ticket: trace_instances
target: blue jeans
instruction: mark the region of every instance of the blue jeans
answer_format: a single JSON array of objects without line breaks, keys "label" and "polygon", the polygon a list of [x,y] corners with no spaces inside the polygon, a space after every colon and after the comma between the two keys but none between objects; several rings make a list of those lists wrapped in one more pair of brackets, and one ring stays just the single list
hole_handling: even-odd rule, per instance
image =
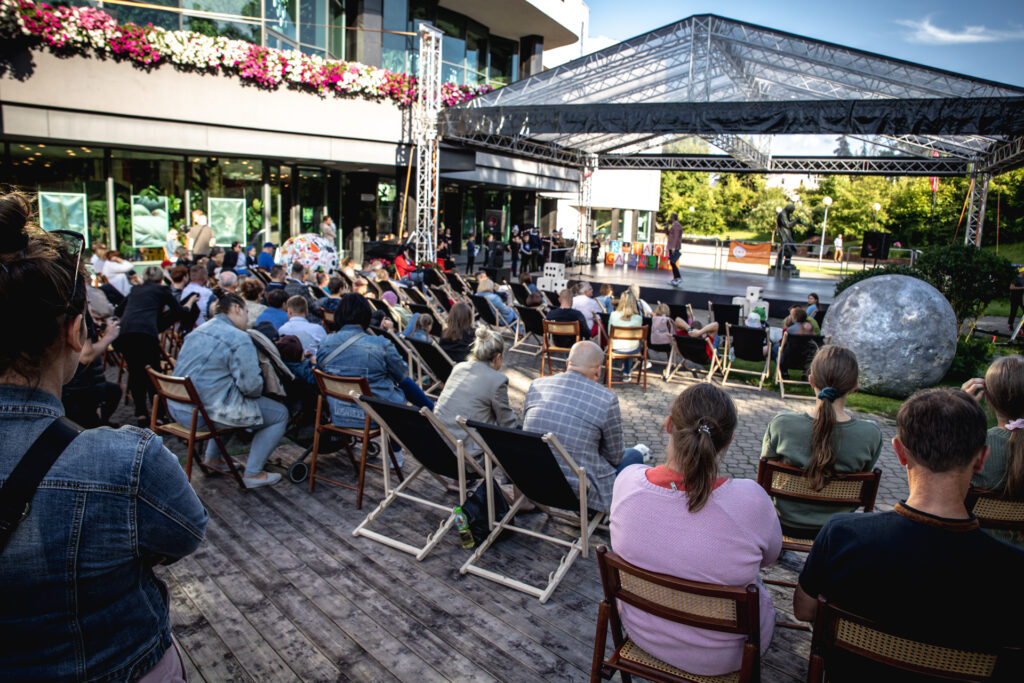
[{"label": "blue jeans", "polygon": [[425,393],[414,379],[406,377],[398,385],[405,395],[406,398],[409,402],[418,407],[425,407],[433,411],[434,403]]},{"label": "blue jeans", "polygon": [[[258,402],[262,418],[261,424],[253,427],[254,432],[244,476],[249,477],[255,476],[261,473],[269,457],[283,437],[289,418],[289,412],[283,404],[266,397],[259,397]],[[186,426],[190,425],[192,410],[168,401],[168,408],[171,415],[178,422]],[[215,441],[211,438],[207,443],[205,455],[206,459],[221,459],[222,455]],[[206,429],[207,426],[201,416],[197,418],[197,429]],[[214,422],[214,428],[219,429],[226,429],[231,426]]]},{"label": "blue jeans", "polygon": [[643,463],[643,454],[638,450],[634,448],[625,449],[623,458],[619,465],[616,468],[617,473],[621,473],[625,468],[631,465]]},{"label": "blue jeans", "polygon": [[[628,375],[631,373],[633,365],[635,359],[630,357],[623,359],[623,374]],[[636,348],[621,352],[625,353],[634,353],[639,352],[641,347],[637,346]]]}]

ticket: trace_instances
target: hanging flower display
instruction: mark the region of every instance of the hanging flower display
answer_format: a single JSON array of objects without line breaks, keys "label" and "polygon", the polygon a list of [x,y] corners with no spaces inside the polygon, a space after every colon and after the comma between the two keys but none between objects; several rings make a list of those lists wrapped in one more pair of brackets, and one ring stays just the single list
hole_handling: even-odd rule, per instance
[{"label": "hanging flower display", "polygon": [[[405,107],[416,99],[416,79],[412,76],[358,63],[326,59],[292,50],[278,50],[220,36],[210,36],[190,31],[172,31],[150,25],[121,24],[103,11],[89,7],[54,7],[29,0],[0,0],[0,39],[22,36],[37,40],[55,53],[108,56],[129,61],[147,68],[166,63],[191,71],[234,74],[244,81],[274,90],[282,84],[323,95],[329,92],[372,99],[389,99]],[[445,82],[441,95],[444,106],[451,106],[494,90],[489,85],[463,86]]]}]

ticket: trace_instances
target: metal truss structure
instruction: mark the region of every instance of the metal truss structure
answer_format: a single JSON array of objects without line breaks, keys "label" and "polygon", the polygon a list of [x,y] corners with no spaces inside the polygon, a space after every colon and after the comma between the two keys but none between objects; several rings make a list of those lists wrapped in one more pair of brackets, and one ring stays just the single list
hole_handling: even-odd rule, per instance
[{"label": "metal truss structure", "polygon": [[439,152],[438,115],[441,109],[441,48],[443,32],[428,24],[422,24],[419,31],[418,75],[418,88],[413,117],[413,134],[416,150],[416,227],[409,241],[415,245],[417,261],[433,261],[435,257],[439,193]]},{"label": "metal truss structure", "polygon": [[[978,173],[974,242],[980,241],[988,175],[1024,166],[1024,88],[992,82],[713,15],[696,15],[514,83],[441,113],[441,127],[446,140],[542,161],[583,168],[594,155],[598,167],[723,172],[913,175],[944,176]],[[892,150],[893,156],[857,157],[774,157],[757,147],[746,135],[849,135]],[[672,155],[660,153],[664,143],[683,135],[701,136],[725,155]]]},{"label": "metal truss structure", "polygon": [[988,187],[991,175],[987,173],[975,172],[971,174],[970,192],[965,234],[965,244],[981,246],[981,238],[984,215],[987,202]]},{"label": "metal truss structure", "polygon": [[593,175],[597,168],[597,155],[588,155],[580,172],[578,195],[579,220],[576,238],[579,243],[589,244],[592,225],[591,218]]}]

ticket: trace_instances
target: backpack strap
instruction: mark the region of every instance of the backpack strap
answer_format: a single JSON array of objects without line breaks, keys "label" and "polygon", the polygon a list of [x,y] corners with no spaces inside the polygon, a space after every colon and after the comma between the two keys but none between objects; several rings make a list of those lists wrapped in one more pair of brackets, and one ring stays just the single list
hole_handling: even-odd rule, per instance
[{"label": "backpack strap", "polygon": [[24,454],[0,489],[0,554],[4,550],[12,534],[29,513],[31,500],[39,485],[54,463],[83,429],[63,416],[51,422]]}]

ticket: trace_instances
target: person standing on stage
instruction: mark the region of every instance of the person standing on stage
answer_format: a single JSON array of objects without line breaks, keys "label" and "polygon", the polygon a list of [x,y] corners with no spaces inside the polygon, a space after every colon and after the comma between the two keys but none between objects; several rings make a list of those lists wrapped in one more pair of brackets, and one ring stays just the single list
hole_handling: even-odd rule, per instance
[{"label": "person standing on stage", "polygon": [[598,262],[598,259],[601,247],[601,243],[599,238],[597,235],[593,235],[590,244],[590,266],[596,266]]},{"label": "person standing on stage", "polygon": [[474,268],[476,249],[475,235],[471,234],[466,243],[467,264],[466,269],[467,275],[472,274]]},{"label": "person standing on stage", "polygon": [[670,216],[672,222],[667,237],[667,248],[669,252],[669,261],[673,275],[673,279],[669,282],[673,286],[678,286],[682,284],[680,272],[677,266],[676,262],[680,255],[682,234],[682,227],[678,219],[677,213],[673,212]]}]

